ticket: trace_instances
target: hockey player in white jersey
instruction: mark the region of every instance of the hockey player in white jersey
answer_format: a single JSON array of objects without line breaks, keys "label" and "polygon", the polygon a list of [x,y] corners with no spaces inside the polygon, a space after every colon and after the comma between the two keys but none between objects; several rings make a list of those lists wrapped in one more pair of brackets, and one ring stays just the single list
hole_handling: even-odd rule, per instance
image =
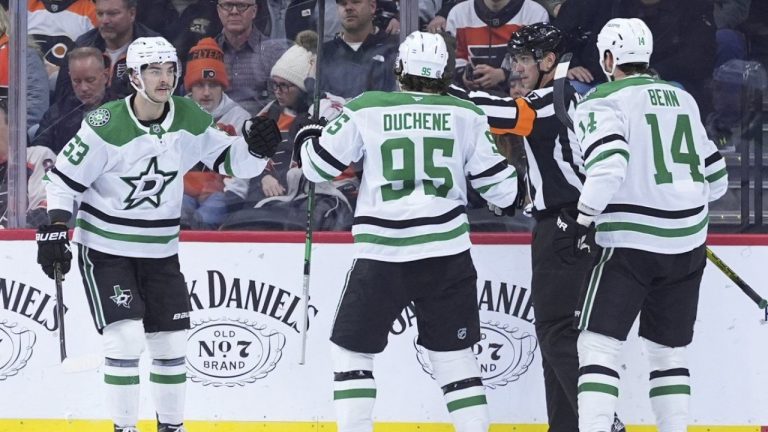
[{"label": "hockey player in white jersey", "polygon": [[653,44],[652,33],[640,19],[612,19],[600,31],[597,44],[602,66],[609,80],[587,95],[576,110],[576,127],[584,157],[587,176],[578,204],[579,213],[576,220],[566,213],[561,214],[558,224],[561,228],[559,241],[570,244],[571,252],[586,253],[593,245],[592,235],[596,229],[596,243],[603,248],[582,296],[576,322],[582,331],[577,342],[580,368],[578,403],[580,432],[604,432],[609,431],[619,392],[619,352],[636,317],[640,315],[639,335],[644,339],[650,366],[650,400],[660,432],[684,432],[687,428],[690,393],[690,380],[685,351],[692,339],[701,279],[705,265],[705,244],[708,222],[708,203],[724,195],[727,185],[725,163],[714,144],[707,138],[696,102],[689,93],[651,76],[648,71]]},{"label": "hockey player in white jersey", "polygon": [[127,66],[135,93],[127,98],[107,103],[86,116],[79,131],[58,156],[54,169],[48,174],[47,197],[51,225],[41,226],[38,232],[38,260],[48,277],[54,277],[54,266],[67,273],[72,256],[67,238],[67,226],[74,204],[78,202],[73,241],[78,244],[78,261],[95,326],[103,336],[105,363],[106,403],[110,410],[115,432],[136,432],[139,408],[139,359],[146,344],[152,359],[149,382],[157,414],[159,432],[182,432],[184,427],[186,331],[189,327],[190,304],[177,253],[184,173],[201,161],[214,171],[231,176],[250,178],[261,173],[280,140],[280,133],[273,121],[259,117],[245,123],[243,137],[232,137],[216,129],[211,116],[189,99],[172,96],[181,73],[175,48],[162,37],[151,37],[134,40],[127,50]]},{"label": "hockey player in white jersey", "polygon": [[334,375],[334,397],[339,432],[372,432],[372,412],[376,395],[373,367],[374,355],[384,350],[391,325],[404,308],[413,302],[418,323],[418,343],[427,349],[435,377],[442,390],[457,432],[487,432],[489,425],[489,414],[479,366],[471,348],[480,338],[475,269],[470,254],[469,227],[466,211],[466,180],[489,201],[504,209],[513,205],[517,194],[516,172],[496,150],[484,113],[472,103],[444,94],[453,76],[454,61],[441,35],[414,32],[401,44],[395,70],[403,92],[366,92],[347,104],[339,117],[324,128],[308,125],[297,134],[304,174],[312,182],[323,182],[339,174],[351,161],[363,160],[363,175],[352,232],[355,244],[355,258],[343,291],[331,334]]}]

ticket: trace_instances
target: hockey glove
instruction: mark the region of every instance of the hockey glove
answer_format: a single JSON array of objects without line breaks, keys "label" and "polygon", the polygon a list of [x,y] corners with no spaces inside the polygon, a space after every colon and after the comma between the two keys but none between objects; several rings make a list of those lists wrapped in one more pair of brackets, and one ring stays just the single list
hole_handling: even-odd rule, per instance
[{"label": "hockey glove", "polygon": [[572,214],[564,208],[556,221],[556,229],[553,240],[553,246],[556,252],[563,262],[567,264],[573,264],[578,260],[586,257],[596,252],[597,248],[595,241],[595,227],[593,222],[588,227],[578,223]]},{"label": "hockey glove", "polygon": [[275,153],[279,144],[282,140],[282,135],[275,121],[266,117],[256,116],[246,121],[242,127],[242,132],[248,147],[249,152],[254,156],[262,159],[272,157]]},{"label": "hockey glove", "polygon": [[68,237],[68,229],[66,225],[60,224],[53,224],[51,225],[41,225],[36,234],[36,239],[38,246],[38,251],[37,262],[41,265],[44,272],[49,278],[54,279],[54,266],[58,263],[63,274],[67,274],[71,267],[72,254]]},{"label": "hockey glove", "polygon": [[299,129],[294,139],[294,156],[299,167],[302,165],[301,156],[301,148],[304,142],[309,139],[316,139],[320,137],[327,122],[325,118],[321,118],[316,121],[311,121]]}]

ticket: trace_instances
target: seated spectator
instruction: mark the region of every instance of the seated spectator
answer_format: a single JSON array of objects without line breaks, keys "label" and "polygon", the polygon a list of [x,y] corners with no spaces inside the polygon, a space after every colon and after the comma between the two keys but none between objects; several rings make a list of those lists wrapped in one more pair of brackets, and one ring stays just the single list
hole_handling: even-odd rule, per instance
[{"label": "seated spectator", "polygon": [[207,37],[214,37],[221,32],[222,26],[217,14],[217,5],[216,0],[139,0],[137,15],[137,21],[159,33],[175,46],[179,55],[179,62],[186,63],[186,57],[191,48],[201,39]]},{"label": "seated spectator", "polygon": [[42,52],[49,80],[50,91],[54,90],[59,68],[69,50],[74,47],[76,38],[95,27],[97,22],[94,3],[90,0],[29,0],[27,4],[28,14],[28,33],[38,44]]},{"label": "seated spectator", "polygon": [[[46,196],[43,178],[46,172],[53,167],[56,155],[47,148],[38,146],[27,148],[28,196],[27,221],[26,228],[35,228],[40,225],[49,223],[46,208]],[[7,99],[0,97],[0,228],[7,228],[8,224],[7,212],[8,204],[8,173],[9,133]]]},{"label": "seated spectator", "polygon": [[456,83],[464,88],[507,93],[506,83],[509,73],[501,68],[506,55],[507,44],[512,34],[522,26],[539,22],[548,22],[548,13],[541,5],[531,0],[471,0],[456,5],[447,16],[446,30],[455,36],[457,41],[456,58]]},{"label": "seated spectator", "polygon": [[44,114],[31,145],[46,147],[58,154],[61,150],[78,131],[85,113],[99,106],[110,99],[107,95],[107,85],[109,73],[103,54],[95,47],[79,47],[71,51],[67,58],[69,74],[74,93],[55,103]]},{"label": "seated spectator", "polygon": [[[229,79],[223,61],[223,53],[213,38],[204,38],[190,50],[185,70],[184,86],[190,91],[188,95],[213,117],[219,128],[231,135],[242,135],[242,126],[250,117],[249,113],[229,98],[224,92],[229,85]],[[208,169],[201,163],[184,176],[184,190],[181,225],[194,229],[217,229],[226,215],[226,207],[224,199],[224,177]]]},{"label": "seated spectator", "polygon": [[[27,89],[27,121],[26,130],[35,129],[49,105],[49,98],[48,81],[40,51],[34,41],[30,37],[26,54],[26,63],[27,75],[26,79]],[[6,10],[0,6],[0,97],[7,97],[9,86],[9,63],[10,49],[8,32],[10,28]]]},{"label": "seated spectator", "polygon": [[254,21],[257,15],[258,7],[254,0],[221,0],[218,4],[218,14],[222,24],[222,31],[215,39],[224,52],[224,61],[230,77],[230,85],[226,92],[229,97],[240,105],[251,114],[257,113],[266,105],[270,98],[267,86],[270,70],[277,60],[290,45],[286,40],[271,40],[255,27]]},{"label": "seated spectator", "polygon": [[343,31],[332,40],[323,44],[323,56],[320,61],[319,85],[322,90],[349,99],[369,90],[391,91],[396,89],[395,76],[392,71],[399,45],[398,35],[387,33],[373,24],[373,19],[376,8],[376,0],[336,0],[337,8]]},{"label": "seated spectator", "polygon": [[[302,30],[317,30],[317,0],[267,0],[272,20],[272,31],[269,35],[273,38],[286,38],[293,41]],[[374,17],[374,24],[389,34],[398,33],[400,28],[398,8],[396,1],[392,0],[377,0],[377,7]],[[327,0],[325,4],[325,16],[323,43],[332,40],[341,30],[341,22],[336,10],[336,4]]]},{"label": "seated spectator", "polygon": [[[269,86],[276,99],[268,104],[258,115],[270,117],[276,121],[282,133],[283,139],[264,173],[250,180],[232,179],[228,181],[226,189],[232,197],[230,210],[243,210],[228,219],[228,222],[250,220],[262,229],[273,229],[280,224],[282,228],[299,227],[306,223],[305,196],[299,185],[302,174],[293,159],[294,137],[301,126],[307,123],[312,112],[311,96],[307,91],[306,84],[313,75],[313,67],[316,58],[317,34],[311,31],[302,31],[298,36],[296,45],[287,50],[272,69]],[[318,228],[336,229],[351,224],[352,207],[344,192],[352,187],[356,191],[359,183],[352,169],[330,182],[318,185],[317,200],[328,205],[327,209],[332,211],[323,225],[317,224]],[[320,116],[330,120],[340,114],[344,102],[342,98],[326,94],[320,101]]]},{"label": "seated spectator", "polygon": [[[128,46],[132,41],[140,37],[160,36],[155,32],[140,23],[135,22],[137,0],[95,0],[98,27],[85,33],[76,40],[75,45],[79,47],[89,46],[97,48],[107,56],[110,73],[109,77],[110,97],[121,98],[130,95],[132,91],[126,72],[125,58]],[[68,64],[66,62],[61,65],[62,69],[57,78],[54,101],[58,101],[73,93],[71,82],[67,68]]]}]

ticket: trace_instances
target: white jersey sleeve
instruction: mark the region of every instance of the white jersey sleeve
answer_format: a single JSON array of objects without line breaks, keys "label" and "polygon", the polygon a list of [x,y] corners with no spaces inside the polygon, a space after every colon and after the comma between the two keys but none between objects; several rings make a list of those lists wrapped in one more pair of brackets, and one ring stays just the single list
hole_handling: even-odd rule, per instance
[{"label": "white jersey sleeve", "polygon": [[628,133],[626,126],[627,122],[622,111],[617,108],[615,99],[598,98],[579,105],[576,111],[575,125],[584,160],[587,176],[579,202],[579,209],[586,214],[595,215],[603,211],[619,188],[624,180],[630,156],[630,150],[626,137]]},{"label": "white jersey sleeve", "polygon": [[64,210],[71,213],[75,202],[105,170],[109,163],[108,152],[101,138],[96,134],[88,123],[84,119],[80,129],[59,154],[56,159],[55,166],[47,175],[49,181],[46,186],[48,210]]},{"label": "white jersey sleeve", "polygon": [[242,136],[231,136],[220,130],[212,122],[205,132],[196,137],[202,150],[199,160],[211,169],[223,175],[240,178],[251,178],[260,174],[267,165],[268,158],[258,158],[250,154],[247,144]]},{"label": "white jersey sleeve", "polygon": [[477,116],[476,125],[473,129],[475,134],[474,145],[466,146],[467,152],[466,175],[472,187],[476,190],[488,201],[502,208],[507,207],[513,204],[518,193],[517,182],[517,173],[513,166],[508,164],[498,150],[488,127],[486,116]]},{"label": "white jersey sleeve", "polygon": [[328,181],[341,174],[351,162],[359,160],[362,156],[362,139],[356,124],[352,120],[352,114],[345,108],[339,116],[325,127],[321,136],[318,140],[312,139],[306,140],[301,147],[302,168],[305,176],[311,181],[316,182]]}]

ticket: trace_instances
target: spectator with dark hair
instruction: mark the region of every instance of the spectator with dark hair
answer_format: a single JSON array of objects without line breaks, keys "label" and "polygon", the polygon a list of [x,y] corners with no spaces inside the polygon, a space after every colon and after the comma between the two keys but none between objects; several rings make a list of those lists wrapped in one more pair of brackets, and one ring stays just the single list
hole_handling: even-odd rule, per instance
[{"label": "spectator with dark hair", "polygon": [[[76,47],[95,47],[102,51],[108,58],[110,95],[115,99],[124,97],[132,93],[126,72],[126,54],[129,44],[134,40],[140,37],[158,36],[158,34],[140,23],[135,22],[136,16],[137,0],[94,0],[98,24],[97,28],[90,30],[77,39],[75,43]],[[67,63],[64,63],[57,79],[54,100],[58,101],[73,93]]]},{"label": "spectator with dark hair", "polygon": [[93,47],[80,47],[72,50],[67,57],[68,70],[71,83],[74,93],[68,95],[53,104],[44,114],[31,145],[47,147],[58,154],[71,138],[75,135],[86,112],[96,108],[109,99],[106,92],[109,75],[102,52]]},{"label": "spectator with dark hair", "polygon": [[545,9],[533,0],[473,0],[457,4],[448,14],[446,30],[455,36],[457,41],[456,60],[456,83],[468,89],[498,90],[507,93],[506,83],[509,73],[501,68],[506,55],[506,47],[513,33],[525,25],[548,21],[549,17]]},{"label": "spectator with dark hair", "polygon": [[224,62],[227,68],[230,79],[230,85],[226,92],[229,97],[239,104],[251,114],[257,113],[269,101],[270,97],[267,86],[270,71],[275,62],[290,45],[286,40],[272,40],[261,32],[255,25],[258,9],[257,3],[253,0],[219,0],[218,7],[218,13],[222,26],[222,32],[216,37],[216,41],[222,49],[224,54]]},{"label": "spectator with dark hair", "polygon": [[388,34],[373,24],[373,19],[376,8],[376,0],[336,0],[338,14],[341,19],[342,31],[332,40],[323,44],[323,55],[320,61],[319,85],[322,90],[346,98],[354,97],[365,91],[372,90],[391,91],[396,89],[395,77],[392,72],[400,40],[396,34]]},{"label": "spectator with dark hair", "polygon": [[[27,147],[28,198],[27,219],[27,228],[33,228],[48,223],[46,207],[46,198],[45,187],[42,180],[46,172],[53,167],[56,156],[49,148],[39,146]],[[7,212],[8,202],[8,171],[9,132],[7,98],[0,98],[0,229],[8,226]]]},{"label": "spectator with dark hair", "polygon": [[745,35],[740,29],[741,25],[748,19],[749,15],[751,0],[714,0],[714,19],[717,30],[716,32],[717,50],[715,66],[718,67],[733,59],[745,60],[747,56],[747,40]]}]

